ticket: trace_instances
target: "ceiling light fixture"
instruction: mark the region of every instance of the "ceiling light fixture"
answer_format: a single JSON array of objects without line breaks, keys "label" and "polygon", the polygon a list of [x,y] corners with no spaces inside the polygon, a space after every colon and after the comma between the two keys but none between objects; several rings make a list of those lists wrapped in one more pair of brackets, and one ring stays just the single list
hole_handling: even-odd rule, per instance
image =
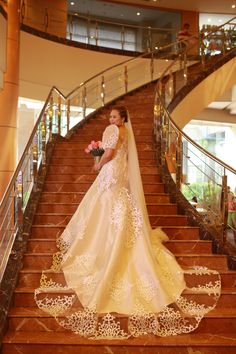
[{"label": "ceiling light fixture", "polygon": [[140,16],[142,14],[139,12],[137,12],[137,16]]},{"label": "ceiling light fixture", "polygon": [[232,6],[232,8],[235,8],[236,6],[234,3]]},{"label": "ceiling light fixture", "polygon": [[75,2],[74,3],[73,1],[69,3],[73,6],[75,5]]}]

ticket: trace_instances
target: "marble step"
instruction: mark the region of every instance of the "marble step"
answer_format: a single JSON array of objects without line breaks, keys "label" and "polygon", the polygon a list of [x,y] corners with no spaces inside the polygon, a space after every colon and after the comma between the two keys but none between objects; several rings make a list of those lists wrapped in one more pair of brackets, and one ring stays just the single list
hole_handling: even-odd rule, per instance
[{"label": "marble step", "polygon": [[[91,185],[91,183],[87,182],[76,183],[76,182],[72,183],[68,182],[56,182],[46,181],[44,185],[44,187],[43,191],[46,192],[86,192],[89,188]],[[144,193],[164,193],[164,184],[162,183],[149,183],[144,182],[143,185]]]},{"label": "marble step", "polygon": [[[188,226],[170,226],[164,225],[166,226],[162,226],[162,230],[167,234],[171,241],[172,240],[198,240],[199,238],[199,229],[198,227]],[[54,226],[56,225],[45,225],[33,224],[31,230],[31,239],[38,238],[43,239],[41,238],[46,239],[56,238],[60,236],[60,235],[64,230],[66,226],[66,224],[60,225]]]},{"label": "marble step", "polygon": [[[176,240],[171,240],[164,243],[165,246],[173,253],[189,253],[193,254],[206,253],[210,253],[212,250],[212,241],[194,240],[190,241]],[[44,252],[46,253],[55,252],[59,251],[56,245],[55,239],[48,239],[29,239],[27,246],[27,252],[32,253]]]},{"label": "marble step", "polygon": [[[58,214],[50,213],[39,213],[37,212],[34,217],[33,224],[47,225],[49,226],[52,225],[58,226],[67,225],[73,215],[73,213],[56,213]],[[181,215],[173,215],[169,214],[163,215],[149,215],[150,223],[152,227],[166,226],[186,226],[187,224],[187,216]]]},{"label": "marble step", "polygon": [[[174,254],[178,262],[182,267],[205,266],[212,269],[219,270],[227,270],[227,257],[223,255],[213,254],[186,254]],[[51,266],[52,262],[52,252],[48,253],[42,252],[44,253],[26,253],[23,258],[24,265],[23,266],[24,269],[41,269],[39,270],[47,269]]]},{"label": "marble step", "polygon": [[[43,203],[51,202],[52,203],[78,203],[81,201],[85,194],[85,192],[57,192],[59,193],[54,192],[50,193],[51,192],[43,192],[41,195],[40,202]],[[150,193],[145,195],[146,202],[149,203],[170,203],[170,198],[168,194],[167,194]]]},{"label": "marble step", "polygon": [[[85,145],[89,143],[93,140],[96,138],[94,138],[95,134],[90,132],[86,132],[88,133],[78,134],[78,133],[71,136],[69,140],[71,142],[84,142]],[[146,135],[142,134],[139,135],[135,134],[135,138],[136,144],[148,142],[149,143],[153,142],[153,136],[150,134]]]},{"label": "marble step", "polygon": [[[79,136],[84,136],[88,135],[90,138],[92,134],[92,139],[88,138],[88,142],[95,139],[95,131],[96,133],[96,140],[98,136],[102,138],[102,134],[103,134],[105,127],[109,124],[104,124],[104,127],[100,125],[95,129],[93,128],[94,126],[92,122],[90,123],[92,124],[85,124],[79,128],[78,129],[71,138],[78,135]],[[133,130],[135,138],[141,136],[152,136],[153,126],[143,127],[142,125],[142,130],[139,126],[139,124],[135,124],[135,128],[133,125]],[[93,131],[93,135],[92,133]]]},{"label": "marble step", "polygon": [[[74,157],[79,158],[86,158],[88,159],[92,156],[89,156],[84,152],[84,149],[79,150],[79,151],[75,149],[64,149],[63,152],[63,157],[67,157],[72,158]],[[155,157],[156,155],[154,150],[137,150],[139,158],[146,159],[155,159]],[[61,149],[57,149],[53,152],[53,156],[56,157],[61,157],[62,155],[62,151]],[[86,154],[87,156],[85,156]]]},{"label": "marble step", "polygon": [[[77,210],[78,206],[78,203],[75,203],[72,202],[68,203],[39,203],[38,207],[37,208],[37,213],[53,213],[55,214],[60,213],[58,214],[69,213],[67,214],[73,213]],[[151,204],[147,204],[147,209],[150,214],[157,214],[172,215],[177,214],[177,206],[174,204],[166,204],[162,203],[162,204],[153,203]]]},{"label": "marble step", "polygon": [[162,193],[164,194],[158,193],[146,193],[145,196],[146,203],[169,203],[170,201],[170,196],[168,194]]},{"label": "marble step", "polygon": [[[70,140],[68,141],[58,142],[55,146],[54,151],[56,151],[61,150],[59,151],[70,150],[83,151],[84,153],[84,149],[89,145],[84,142],[71,142]],[[144,151],[148,150],[149,151],[153,151],[153,143],[151,142],[145,142],[143,143],[139,143],[137,146],[137,150],[140,151]],[[89,141],[88,142],[89,144]]]},{"label": "marble step", "polygon": [[192,332],[191,334],[183,334],[178,336],[160,337],[156,337],[152,335],[140,338],[132,338],[124,340],[92,340],[82,338],[75,334],[71,333],[64,335],[60,332],[49,331],[39,332],[8,332],[3,340],[3,348],[2,354],[53,354],[103,354],[107,353],[116,354],[225,354],[235,354],[236,350],[236,336],[232,331],[222,336],[220,332],[220,327],[215,335],[209,328],[205,333]]},{"label": "marble step", "polygon": [[[19,287],[35,287],[35,288],[39,286],[40,279],[42,274],[41,270],[26,269],[22,269],[19,274],[18,288]],[[219,270],[219,273],[221,277],[221,282],[222,288],[236,288],[236,271],[230,270]],[[185,274],[185,278],[189,286],[195,286],[197,280],[199,283],[199,277],[196,275],[191,275]],[[61,282],[65,279],[62,273],[56,273],[51,274],[51,272],[47,273],[48,277],[52,276],[55,281]],[[208,276],[207,280],[211,280],[211,276]],[[216,279],[213,275],[212,280]],[[204,278],[203,275],[201,278],[205,279]],[[53,252],[53,247],[52,250]]]},{"label": "marble step", "polygon": [[[53,317],[36,308],[30,308],[14,308],[10,310],[9,315],[9,330],[19,332],[17,331],[34,332],[43,332],[52,331],[64,333],[71,332],[65,329],[58,324]],[[210,328],[213,333],[217,332],[222,334],[226,334],[229,332],[236,332],[236,312],[229,309],[216,308],[206,315],[202,320],[197,330],[199,334],[200,333],[205,333]],[[123,321],[127,322],[127,318],[119,316],[119,322],[121,323],[121,327]]]},{"label": "marble step", "polygon": [[[51,182],[73,182],[71,183],[77,182],[75,183],[84,182],[93,182],[97,176],[97,174],[93,173],[87,173],[83,171],[83,166],[80,170],[81,174],[76,173],[69,173],[63,172],[67,169],[65,168],[59,168],[62,170],[61,174],[58,170],[54,173],[50,171],[52,170],[50,168],[46,178],[46,181]],[[142,174],[141,176],[143,184],[144,183],[161,183],[161,176],[157,173],[155,174]],[[93,162],[91,159],[90,164],[90,166],[86,168],[91,172],[93,164]],[[73,166],[70,166],[70,169],[73,170]],[[76,169],[79,170],[78,166]]]},{"label": "marble step", "polygon": [[[17,287],[14,292],[12,304],[12,307],[36,307],[34,296],[35,287],[26,288],[22,287]],[[221,295],[218,301],[217,306],[219,308],[226,308],[232,310],[230,311],[234,311],[235,307],[236,297],[236,288],[225,288],[221,290]],[[197,294],[197,298],[201,301],[208,305],[211,304],[211,298],[206,294]],[[196,301],[196,294],[194,294],[189,291],[185,291],[184,296],[189,300]],[[69,295],[73,293],[67,292],[65,294]],[[54,293],[51,293],[52,298]],[[55,292],[55,298],[57,295]]]},{"label": "marble step", "polygon": [[[81,175],[82,174],[91,174],[91,170],[94,163],[93,158],[93,156],[89,155],[90,166],[70,165],[65,164],[59,165],[50,164],[48,168],[47,173],[48,175],[53,174],[77,174]],[[154,175],[159,176],[158,172],[158,168],[155,166],[140,166],[140,169],[141,175]],[[95,172],[93,175],[96,176]]]},{"label": "marble step", "polygon": [[[144,130],[149,133],[148,134],[152,132],[153,128],[153,119],[152,119],[145,114],[144,115],[140,116],[138,121],[134,119],[134,123],[131,117],[131,119],[133,131],[134,131],[136,135],[138,130]],[[92,130],[97,133],[96,134],[100,133],[100,137],[105,129],[109,124],[109,120],[99,120],[93,119],[95,120],[90,119],[87,123],[85,121],[83,128],[84,129],[89,129],[90,131]]]},{"label": "marble step", "polygon": [[[91,168],[91,162],[92,160],[91,155],[84,154],[84,156],[82,157],[76,157],[78,156],[71,157],[67,157],[61,156],[55,157],[53,155],[50,161],[50,165],[63,165],[82,166],[90,166]],[[139,161],[140,166],[156,166],[157,170],[158,170],[157,162],[155,158],[151,159],[148,159],[140,158]]]}]

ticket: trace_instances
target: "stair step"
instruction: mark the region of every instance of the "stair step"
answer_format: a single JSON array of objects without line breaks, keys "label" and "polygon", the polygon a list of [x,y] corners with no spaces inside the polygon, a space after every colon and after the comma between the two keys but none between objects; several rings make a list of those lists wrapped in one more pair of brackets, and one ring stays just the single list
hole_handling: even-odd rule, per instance
[{"label": "stair step", "polygon": [[[34,298],[34,294],[35,288],[30,287],[32,288],[17,287],[14,292],[13,300],[13,304],[11,304],[15,307],[36,307],[36,304]],[[221,295],[218,301],[217,306],[219,308],[226,308],[232,311],[235,307],[236,295],[236,288],[225,288],[221,290]],[[197,294],[197,298],[198,298],[200,302],[200,298],[204,303],[208,304],[211,302],[211,298],[206,294]],[[196,299],[196,294],[194,294],[190,292],[185,292],[185,296],[190,300],[195,301]],[[59,294],[55,293],[55,297]],[[68,295],[71,292],[67,292]],[[52,296],[53,298],[53,295],[51,291]]]},{"label": "stair step", "polygon": [[[75,157],[79,158],[88,158],[88,159],[92,156],[88,156],[83,150],[78,151],[74,149],[75,150],[65,149],[67,150],[63,150],[63,157],[67,157],[71,158]],[[151,150],[146,150],[142,151],[138,150],[138,156],[142,157],[144,159],[155,159],[156,153],[155,155],[155,151]],[[56,150],[53,152],[53,156],[57,158],[62,156],[62,151],[60,150]],[[86,157],[85,156],[86,154]]]},{"label": "stair step", "polygon": [[[114,340],[110,341],[104,340],[94,340],[82,338],[75,334],[67,332],[66,336],[62,336],[60,332],[45,331],[43,332],[8,332],[3,341],[3,350],[2,354],[53,354],[60,354],[64,353],[69,354],[98,354],[107,353],[124,354],[125,352],[131,354],[148,354],[152,353],[159,354],[199,354],[221,354],[225,353],[230,354],[235,354],[236,348],[236,342],[235,333],[232,332],[222,335],[215,335],[210,328],[204,333],[197,333],[196,331],[190,334],[183,334],[179,336],[157,337],[150,335],[144,338],[133,338],[121,340]],[[220,332],[220,326],[217,332]]]},{"label": "stair step", "polygon": [[[20,272],[19,277],[19,281],[18,286],[21,287],[35,287],[35,288],[39,286],[40,278],[42,273],[41,270],[29,269],[22,269]],[[236,271],[228,270],[219,270],[220,276],[221,276],[221,280],[222,288],[236,288]],[[195,284],[195,280],[199,281],[198,276],[196,275],[190,275],[190,277],[187,273],[185,276],[187,281],[189,285]],[[61,282],[64,278],[62,273],[56,273],[58,274],[53,273],[53,280]],[[50,277],[50,273],[47,273],[48,277]],[[53,249],[50,251],[53,252]],[[209,276],[208,274],[208,278],[209,280]],[[168,246],[167,247],[170,249]]]},{"label": "stair step", "polygon": [[[78,203],[81,201],[85,194],[85,192],[43,192],[41,195],[40,202],[43,203],[51,202],[52,203]],[[168,203],[170,202],[170,198],[168,194],[160,193],[149,193],[145,194],[146,203]]]},{"label": "stair step", "polygon": [[[78,175],[85,174],[91,174],[91,168],[93,165],[93,157],[89,154],[90,160],[90,166],[84,166],[76,165],[78,166],[70,165],[57,165],[51,164],[48,168],[47,174],[80,174]],[[143,174],[158,175],[158,168],[155,166],[141,166],[140,169],[141,175]],[[94,177],[98,174],[93,173]]]},{"label": "stair step", "polygon": [[149,215],[150,225],[151,223],[152,228],[156,227],[171,226],[187,226],[187,216],[181,215]]},{"label": "stair step", "polygon": [[[40,310],[36,308],[28,307],[30,308],[15,308],[10,311],[9,316],[9,330],[12,331],[43,332],[49,331],[62,332],[69,332],[69,330],[66,330],[57,323],[54,318]],[[223,334],[231,331],[236,333],[236,313],[229,309],[219,309],[217,308],[206,315],[202,320],[200,325],[198,329],[198,333],[205,333],[211,327],[211,331],[215,331],[219,332],[219,326],[220,328],[220,333]],[[123,316],[119,316],[119,322],[122,323],[122,318]],[[124,316],[124,320],[128,320]]]},{"label": "stair step", "polygon": [[[85,182],[78,183],[74,182],[75,183],[65,182],[54,182],[46,181],[44,185],[44,192],[86,192],[89,188],[91,185],[91,183]],[[164,184],[162,183],[144,183],[143,185],[145,194],[146,193],[164,193]]]},{"label": "stair step", "polygon": [[[61,214],[65,213],[66,214],[74,214],[78,207],[78,203],[74,203],[73,202],[69,203],[40,203],[37,208],[37,213],[41,213],[45,214],[50,213],[57,214],[57,213]],[[160,213],[165,214],[177,214],[177,206],[174,204],[147,204],[147,209],[149,213],[156,214]]]},{"label": "stair step", "polygon": [[[94,132],[92,135],[91,133],[89,134],[83,133],[85,134],[77,134],[73,135],[70,139],[71,142],[84,142],[85,146],[94,139]],[[149,134],[147,135],[144,134],[140,135],[134,134],[135,136],[135,140],[137,144],[140,143],[144,143],[146,142],[151,143],[153,142],[153,138],[148,131]],[[101,132],[100,133],[101,135]]]},{"label": "stair step", "polygon": [[170,196],[168,194],[162,193],[164,194],[158,193],[145,193],[145,197],[146,203],[169,203],[170,201]]},{"label": "stair step", "polygon": [[[177,240],[195,240],[199,239],[199,229],[198,227],[186,226],[170,226],[164,225],[163,227],[162,225],[162,230],[167,234],[170,239]],[[66,224],[56,225],[41,225],[33,224],[31,230],[31,238],[55,238],[59,237],[61,233],[62,233],[66,226]]]},{"label": "stair step", "polygon": [[[222,269],[227,270],[227,260],[226,256],[222,255],[214,254],[174,254],[179,264],[184,267],[189,266],[205,266],[212,269],[218,270]],[[23,258],[24,262],[24,269],[49,269],[52,264],[52,252],[48,253],[26,253]]]},{"label": "stair step", "polygon": [[[76,152],[82,151],[85,155],[84,149],[89,145],[83,142],[78,142],[62,141],[64,142],[59,142],[59,143],[55,145],[54,151],[64,151],[69,150],[71,151],[76,150]],[[145,143],[139,143],[137,146],[137,150],[140,151],[154,151],[153,143],[147,142],[143,142]],[[94,129],[96,128],[94,127],[93,127]],[[89,141],[88,143],[90,143]]]},{"label": "stair step", "polygon": [[[53,214],[55,213],[39,213],[37,212],[34,217],[34,224],[46,225],[50,226],[51,225],[59,226],[68,224],[68,223],[73,215],[73,213],[66,213],[68,212]],[[164,225],[172,226],[170,225],[179,226],[186,226],[187,224],[187,217],[183,215],[175,215],[167,214],[169,215],[162,214],[164,215],[149,215],[150,223],[152,227],[164,226]]]},{"label": "stair step", "polygon": [[[90,155],[85,154],[87,155],[83,157],[71,156],[73,157],[67,157],[61,156],[55,157],[53,155],[50,161],[50,165],[62,165],[81,166],[90,166],[91,168],[92,156]],[[139,160],[140,166],[156,166],[157,170],[158,168],[157,163],[155,158],[144,158]]]},{"label": "stair step", "polygon": [[[71,172],[67,171],[66,167],[63,171],[63,168],[58,169],[54,168],[49,170],[47,174],[46,181],[49,182],[58,182],[73,183],[88,182],[92,183],[98,175],[94,173],[90,173],[93,165],[93,161],[91,159],[91,162],[90,167],[86,167],[88,171],[84,171],[84,168],[81,167],[80,171],[80,175],[74,171],[75,173],[72,173],[73,169],[73,166],[70,166],[70,168]],[[141,176],[143,183],[161,183],[161,178],[159,174],[158,173],[148,174],[144,174],[144,172]],[[75,169],[78,170],[78,168]]]},{"label": "stair step", "polygon": [[[210,241],[194,240],[190,241],[176,240],[171,240],[166,242],[165,241],[165,246],[173,253],[186,253],[197,254],[201,252],[204,253],[210,253],[212,248],[212,242]],[[46,252],[44,253],[53,252],[57,252],[58,250],[57,246],[56,245],[56,240],[57,239],[54,238],[50,239],[29,239],[27,247],[27,252],[31,253],[32,252],[40,253],[41,252]]]}]

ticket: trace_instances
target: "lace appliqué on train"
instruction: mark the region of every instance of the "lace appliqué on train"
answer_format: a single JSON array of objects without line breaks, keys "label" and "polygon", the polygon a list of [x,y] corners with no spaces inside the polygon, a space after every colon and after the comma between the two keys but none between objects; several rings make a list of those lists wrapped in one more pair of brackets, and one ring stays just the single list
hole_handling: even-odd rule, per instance
[{"label": "lace appliqu\u00e9 on train", "polygon": [[126,188],[122,188],[119,194],[118,199],[115,203],[114,208],[113,206],[111,217],[111,221],[115,228],[115,232],[121,232],[122,230],[126,230],[126,234],[125,247],[132,247],[136,240],[141,234],[142,226],[143,225],[141,212],[132,196]]}]

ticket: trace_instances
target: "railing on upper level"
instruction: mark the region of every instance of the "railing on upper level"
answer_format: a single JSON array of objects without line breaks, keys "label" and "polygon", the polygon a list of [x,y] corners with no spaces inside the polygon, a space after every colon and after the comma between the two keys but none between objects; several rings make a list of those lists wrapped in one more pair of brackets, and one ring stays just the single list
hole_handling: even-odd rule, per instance
[{"label": "railing on upper level", "polygon": [[44,7],[40,2],[36,2],[32,5],[27,2],[22,0],[21,5],[21,23],[49,34],[52,34],[69,39],[87,46],[91,46],[116,49],[124,51],[143,53],[154,50],[156,46],[162,46],[176,40],[177,36],[178,28],[172,28],[137,25],[130,23],[126,23],[116,20],[100,19],[90,15],[84,15],[76,13],[71,13],[55,7],[50,6]]},{"label": "railing on upper level", "polygon": [[[67,136],[73,127],[88,117],[90,113],[118,97],[143,85],[168,75],[175,78],[175,86],[180,88],[188,82],[188,67],[197,63],[201,63],[201,58],[196,61],[196,55],[187,57],[185,52],[174,54],[180,43],[176,42],[132,59],[127,60],[100,73],[83,83],[69,94],[65,96],[55,87],[51,89],[28,143],[2,200],[0,206],[0,281],[2,277],[17,233],[21,233],[26,221],[25,217],[30,196],[37,190],[41,176],[47,165],[50,144],[58,136]],[[179,147],[182,138],[191,144],[191,154],[196,154],[198,159],[204,160],[204,166],[210,165],[209,158],[213,161],[219,163],[221,172],[218,167],[214,175],[214,185],[220,188],[221,194],[225,186],[225,180],[222,184],[216,173],[226,175],[225,170],[230,171],[230,167],[220,162],[193,142],[176,127],[170,119],[164,105],[160,110],[162,119],[161,123],[163,127],[160,131],[163,146],[165,140],[168,148],[162,148],[163,156],[171,151],[172,142],[178,137]],[[175,152],[179,155],[177,167],[180,168],[181,149]],[[183,174],[177,173],[178,187]],[[205,64],[199,64],[199,74]],[[157,106],[158,100],[155,107],[155,118],[157,115]],[[231,172],[235,177],[236,171],[231,168]],[[226,48],[225,57],[231,51]],[[208,172],[213,180],[210,167],[209,166]],[[220,192],[217,191],[218,205]],[[190,156],[190,149],[185,155]],[[208,66],[211,61],[211,56],[208,60]],[[168,94],[172,94],[170,86]],[[158,126],[156,118],[154,126]],[[177,131],[172,135],[172,129]],[[185,181],[189,181],[187,175]]]}]

